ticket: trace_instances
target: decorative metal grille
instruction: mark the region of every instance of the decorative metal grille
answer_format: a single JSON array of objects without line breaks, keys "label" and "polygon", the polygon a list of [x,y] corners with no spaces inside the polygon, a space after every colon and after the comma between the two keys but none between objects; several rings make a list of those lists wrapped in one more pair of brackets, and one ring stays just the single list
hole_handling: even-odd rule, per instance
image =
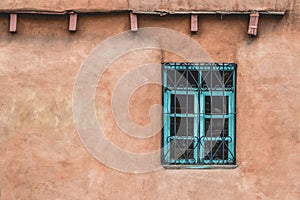
[{"label": "decorative metal grille", "polygon": [[162,164],[204,165],[220,165],[235,164],[235,100],[236,64],[228,63],[163,63],[163,116],[164,120],[163,137]]}]

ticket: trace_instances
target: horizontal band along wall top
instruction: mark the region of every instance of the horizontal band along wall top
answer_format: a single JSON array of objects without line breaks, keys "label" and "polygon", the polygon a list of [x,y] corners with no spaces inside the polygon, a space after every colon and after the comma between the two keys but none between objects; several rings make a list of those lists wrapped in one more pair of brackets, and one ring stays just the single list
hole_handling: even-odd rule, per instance
[{"label": "horizontal band along wall top", "polygon": [[[230,14],[239,15],[248,15],[254,11],[255,10],[243,10],[221,11],[223,10],[215,11],[196,10],[192,11],[155,11],[133,10],[95,10],[87,11],[75,9],[65,10],[32,10],[28,9],[18,10],[11,9],[3,10],[5,9],[0,9],[0,13],[4,13],[2,14],[8,13],[27,14],[31,14],[60,15],[64,15],[69,14],[75,12],[81,14],[91,14],[112,13],[127,12],[131,12],[135,14],[157,15],[158,15],[162,16],[170,14],[171,15],[180,15],[185,14],[190,15],[188,14],[205,15],[217,14],[224,15],[232,15]],[[264,15],[285,15],[286,11],[286,10],[277,11],[267,10],[257,10],[258,13]]]},{"label": "horizontal band along wall top", "polygon": [[265,1],[241,0],[235,1],[213,0],[215,1],[207,0],[194,0],[190,1],[168,0],[153,0],[149,1],[125,0],[119,0],[115,1],[107,0],[80,1],[68,0],[54,0],[48,1],[42,0],[28,0],[24,1],[18,0],[1,0],[1,9],[22,9],[26,8],[37,9],[47,9],[51,8],[53,10],[68,10],[75,9],[83,11],[92,11],[99,10],[97,11],[122,10],[134,10],[157,11],[165,10],[169,11],[190,10],[205,10],[209,11],[220,10],[228,10],[226,11],[235,10],[282,10],[288,8],[291,0],[282,0],[278,1],[273,0]]}]

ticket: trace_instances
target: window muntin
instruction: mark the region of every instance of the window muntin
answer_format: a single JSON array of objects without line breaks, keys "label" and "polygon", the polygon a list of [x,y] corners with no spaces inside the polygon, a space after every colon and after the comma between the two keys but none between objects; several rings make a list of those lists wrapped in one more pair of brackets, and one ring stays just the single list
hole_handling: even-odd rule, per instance
[{"label": "window muntin", "polygon": [[211,63],[163,63],[163,104],[164,108],[163,113],[164,122],[163,135],[162,163],[166,165],[178,164],[189,165],[218,165],[235,164],[235,81],[236,65],[231,63],[227,64]]}]

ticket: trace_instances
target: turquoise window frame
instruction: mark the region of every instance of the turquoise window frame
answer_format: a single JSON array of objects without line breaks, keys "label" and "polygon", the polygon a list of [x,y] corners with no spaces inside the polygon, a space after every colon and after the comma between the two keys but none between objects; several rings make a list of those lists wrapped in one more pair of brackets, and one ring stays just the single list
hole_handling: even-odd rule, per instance
[{"label": "turquoise window frame", "polygon": [[[166,128],[163,129],[164,135],[167,137],[164,137],[164,144],[167,144],[163,146],[164,151],[164,155],[166,155],[170,158],[170,152],[169,150],[171,145],[169,140],[174,138],[170,135],[170,125],[171,117],[178,117],[193,118],[194,120],[194,131],[193,136],[172,136],[179,139],[183,139],[190,140],[194,142],[194,147],[196,150],[196,146],[198,141],[198,136],[197,138],[198,133],[198,129],[199,117],[195,114],[187,114],[189,115],[183,114],[171,114],[170,110],[171,94],[175,94],[188,95],[194,96],[195,106],[194,107],[194,111],[195,113],[199,113],[198,108],[198,97],[197,99],[198,93],[196,92],[182,92],[179,91],[175,92],[166,92],[165,99],[164,97],[165,104],[163,104],[168,106],[164,106],[165,111],[164,112],[164,119],[166,119]],[[185,163],[185,161],[178,159],[175,160],[169,159],[169,162],[174,163]],[[195,158],[198,152],[194,150],[194,158]],[[192,162],[191,159],[190,162]]]},{"label": "turquoise window frame", "polygon": [[[221,141],[223,140],[221,139],[229,140],[233,140],[228,146],[228,162],[234,160],[232,159],[236,156],[229,152],[235,152],[235,94],[231,92],[222,92],[219,91],[215,92],[206,92],[200,93],[200,106],[200,117],[200,146],[202,143],[201,138],[205,138],[205,124],[204,126],[205,119],[228,119],[228,137],[224,137],[224,138],[220,137],[208,138],[204,140],[208,141],[214,140]],[[224,115],[208,115],[204,113],[204,101],[205,97],[211,97],[209,96],[218,97],[228,97],[228,114]],[[203,158],[204,154],[201,150],[204,149],[200,147],[200,159],[205,164],[209,164],[210,162]],[[213,164],[217,164],[221,162],[218,160],[213,160],[215,159],[211,160]],[[225,161],[224,164],[226,163]]]},{"label": "turquoise window frame", "polygon": [[[162,154],[162,163],[164,166],[173,165],[186,165],[192,168],[201,168],[206,165],[236,165],[235,133],[236,134],[235,124],[236,108],[235,110],[236,88],[236,64],[232,63],[163,63],[162,68],[163,88],[163,121]],[[168,78],[167,71],[172,70],[176,71],[185,70],[187,74],[191,71],[198,73],[198,87],[173,88],[168,85]],[[202,89],[203,72],[207,72],[214,73],[214,71],[224,72],[223,77],[225,72],[229,72],[232,73],[232,87],[229,89],[224,87],[211,89],[211,88]],[[189,114],[171,113],[171,95],[188,95],[193,97],[193,105],[194,113]],[[193,133],[185,136],[181,136],[171,135],[171,117],[188,118],[192,118],[194,124],[193,129]],[[220,97],[228,99],[228,109],[227,113],[217,114],[209,114],[205,113],[205,97]],[[222,130],[223,137],[208,137],[205,132],[205,121],[210,119],[222,119],[223,124],[227,118],[228,124],[228,135],[224,137],[224,126]],[[175,146],[174,154],[176,154],[176,142],[181,140],[186,141],[187,145],[191,140],[193,143],[192,159],[185,157],[185,159],[174,159],[171,155],[171,145]],[[207,153],[205,153],[205,142],[209,141],[211,143],[221,141],[223,146],[223,159],[206,158]],[[227,159],[224,159],[224,146],[226,146],[227,154]],[[210,152],[213,151],[211,147]],[[190,149],[186,149],[187,152]]]}]

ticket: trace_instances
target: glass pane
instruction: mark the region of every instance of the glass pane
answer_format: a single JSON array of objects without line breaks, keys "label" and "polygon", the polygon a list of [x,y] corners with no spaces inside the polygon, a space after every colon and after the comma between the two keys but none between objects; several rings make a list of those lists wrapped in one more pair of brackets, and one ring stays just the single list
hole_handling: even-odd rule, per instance
[{"label": "glass pane", "polygon": [[187,78],[189,85],[188,87],[196,88],[200,87],[198,85],[199,75],[198,71],[189,71],[187,75],[188,75]]},{"label": "glass pane", "polygon": [[204,145],[205,147],[205,155],[204,159],[207,160],[228,160],[228,141],[205,141]]},{"label": "glass pane", "polygon": [[194,119],[192,118],[185,118],[175,117],[171,117],[170,122],[170,136],[193,136],[194,134]]},{"label": "glass pane", "polygon": [[194,159],[194,141],[192,140],[174,139],[171,140],[170,158],[173,159],[177,160],[182,159]]},{"label": "glass pane", "polygon": [[206,96],[205,99],[205,114],[224,114],[224,115],[228,114],[228,96]]},{"label": "glass pane", "polygon": [[170,88],[175,88],[173,89],[180,88],[196,88],[198,87],[199,73],[198,71],[177,70],[167,70],[167,86]]},{"label": "glass pane", "polygon": [[223,85],[222,77],[223,75],[219,71],[215,71],[214,70],[210,71],[203,71],[202,74],[202,87],[204,90],[211,89],[222,89]]},{"label": "glass pane", "polygon": [[190,114],[194,113],[194,96],[192,95],[185,95],[171,94],[171,113],[190,113]]},{"label": "glass pane", "polygon": [[233,89],[233,71],[220,71],[214,70],[216,71],[202,71],[202,77],[201,86],[203,90],[214,89],[224,90]]},{"label": "glass pane", "polygon": [[175,85],[175,77],[174,79],[175,75],[174,70],[166,70],[167,78],[167,87],[174,87]]},{"label": "glass pane", "polygon": [[175,71],[176,70],[172,71],[175,73],[175,77],[176,79],[175,83],[175,87],[179,88],[183,88],[186,87],[187,83],[185,82],[187,82],[186,77],[187,71],[183,70],[181,70]]},{"label": "glass pane", "polygon": [[233,73],[235,72],[231,71],[224,71],[223,74],[224,72],[223,78],[224,84],[226,89],[233,89]]},{"label": "glass pane", "polygon": [[210,76],[210,71],[202,71],[202,75],[201,80],[202,80],[201,82],[201,86],[202,90],[208,90],[209,88],[210,83],[210,79],[211,75]]},{"label": "glass pane", "polygon": [[228,137],[228,118],[225,118],[221,119],[205,119],[205,136],[210,137]]}]

